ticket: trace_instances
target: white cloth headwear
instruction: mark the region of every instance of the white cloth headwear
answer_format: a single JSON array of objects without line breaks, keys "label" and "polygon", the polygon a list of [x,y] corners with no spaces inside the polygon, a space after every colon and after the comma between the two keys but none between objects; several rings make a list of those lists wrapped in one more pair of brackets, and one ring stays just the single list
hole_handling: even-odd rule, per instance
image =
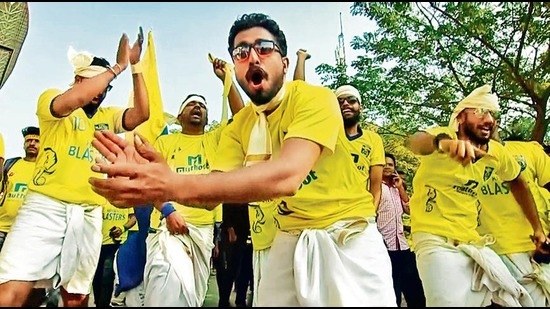
[{"label": "white cloth headwear", "polygon": [[198,102],[203,104],[206,106],[207,104],[204,98],[198,95],[191,95],[182,103],[179,109],[177,116],[179,117],[179,116],[187,105],[192,102]]},{"label": "white cloth headwear", "polygon": [[74,71],[74,75],[90,78],[94,77],[106,71],[108,69],[101,66],[91,65],[91,64],[95,56],[90,53],[85,51],[78,52],[70,45],[67,55],[71,64],[72,64]]},{"label": "white cloth headwear", "polygon": [[495,93],[491,93],[491,85],[484,85],[474,90],[466,97],[461,101],[460,101],[454,109],[449,122],[449,128],[457,132],[458,130],[458,124],[457,117],[464,109],[469,108],[481,108],[486,109],[497,112],[500,111],[498,100],[498,98]]},{"label": "white cloth headwear", "polygon": [[354,87],[350,85],[344,85],[339,87],[335,90],[335,94],[338,99],[341,96],[353,96],[357,98],[360,104],[361,104],[361,96],[358,90]]}]

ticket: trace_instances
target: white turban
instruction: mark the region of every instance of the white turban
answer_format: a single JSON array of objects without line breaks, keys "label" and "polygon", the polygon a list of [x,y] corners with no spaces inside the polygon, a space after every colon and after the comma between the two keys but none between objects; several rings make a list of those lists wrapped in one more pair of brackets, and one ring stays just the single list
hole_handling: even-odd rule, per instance
[{"label": "white turban", "polygon": [[98,75],[106,71],[108,69],[101,66],[91,65],[91,64],[95,56],[90,53],[85,51],[78,52],[70,45],[67,55],[74,69],[74,75],[90,78]]},{"label": "white turban", "polygon": [[198,95],[190,95],[181,105],[178,112],[177,116],[179,117],[179,116],[187,105],[192,102],[198,102],[203,104],[206,106],[207,104],[204,98]]},{"label": "white turban", "polygon": [[338,87],[335,92],[336,97],[338,98],[342,96],[353,96],[357,98],[360,104],[361,104],[361,96],[358,90],[354,87],[350,85],[345,85]]},{"label": "white turban", "polygon": [[461,101],[460,101],[454,109],[449,122],[449,128],[457,132],[458,130],[458,124],[457,117],[460,112],[467,108],[481,108],[490,110],[496,112],[500,111],[498,100],[498,97],[493,93],[491,93],[491,85],[484,85],[474,90],[466,97]]}]

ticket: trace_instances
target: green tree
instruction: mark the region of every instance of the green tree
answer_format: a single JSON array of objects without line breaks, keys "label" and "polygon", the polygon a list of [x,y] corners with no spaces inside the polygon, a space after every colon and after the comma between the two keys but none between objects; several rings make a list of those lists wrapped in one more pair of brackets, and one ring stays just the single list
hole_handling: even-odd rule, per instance
[{"label": "green tree", "polygon": [[376,22],[378,27],[353,39],[351,45],[354,50],[363,50],[365,54],[352,61],[351,66],[357,73],[346,78],[340,69],[324,63],[315,69],[325,85],[334,88],[344,81],[352,83],[358,87],[364,96],[366,118],[384,126],[391,124],[404,133],[411,133],[422,127],[434,125],[446,125],[453,108],[462,98],[481,85],[489,83],[499,97],[503,114],[502,124],[512,123],[516,118],[529,118],[534,120],[530,138],[542,142],[547,131],[550,120],[548,101],[550,94],[550,3],[536,2],[462,2],[355,2],[351,8],[352,15],[366,16]]}]

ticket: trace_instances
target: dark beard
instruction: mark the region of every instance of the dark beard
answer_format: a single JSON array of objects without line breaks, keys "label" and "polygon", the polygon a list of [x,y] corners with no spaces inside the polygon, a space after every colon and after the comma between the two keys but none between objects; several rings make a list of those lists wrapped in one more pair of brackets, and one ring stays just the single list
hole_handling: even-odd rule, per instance
[{"label": "dark beard", "polygon": [[100,104],[94,104],[90,103],[86,105],[82,107],[82,108],[87,116],[89,117],[87,118],[91,118],[94,116],[98,109]]},{"label": "dark beard", "polygon": [[345,128],[348,128],[357,125],[360,121],[360,115],[358,112],[354,117],[348,118],[344,118],[344,124]]},{"label": "dark beard", "polygon": [[275,84],[271,91],[266,92],[266,91],[259,92],[253,95],[254,94],[248,93],[245,89],[245,92],[252,102],[256,105],[263,105],[269,103],[278,93],[281,89],[284,83],[284,80],[281,80],[281,82],[277,84]]},{"label": "dark beard", "polygon": [[464,127],[464,133],[473,143],[481,146],[486,145],[489,143],[490,138],[481,138],[477,136],[474,132],[474,128],[473,130],[470,125],[466,124]]}]

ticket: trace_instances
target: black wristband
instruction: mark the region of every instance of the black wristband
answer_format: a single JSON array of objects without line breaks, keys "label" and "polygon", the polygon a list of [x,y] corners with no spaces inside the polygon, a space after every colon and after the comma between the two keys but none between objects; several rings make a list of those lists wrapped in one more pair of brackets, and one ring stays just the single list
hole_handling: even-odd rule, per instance
[{"label": "black wristband", "polygon": [[438,134],[434,137],[433,142],[434,146],[437,151],[440,151],[439,144],[441,140],[446,139],[453,139],[448,134],[444,133],[439,133],[441,134]]}]

